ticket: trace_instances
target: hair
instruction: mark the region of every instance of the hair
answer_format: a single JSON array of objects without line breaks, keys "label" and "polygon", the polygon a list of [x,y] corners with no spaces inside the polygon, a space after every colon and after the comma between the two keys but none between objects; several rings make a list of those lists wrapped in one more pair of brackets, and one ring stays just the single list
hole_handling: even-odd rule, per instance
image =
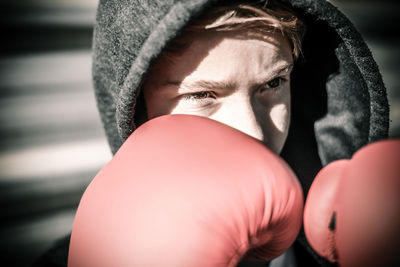
[{"label": "hair", "polygon": [[[259,4],[242,4],[237,2],[233,5],[232,0],[227,0],[224,5],[222,0],[217,5],[213,6],[183,29],[181,33],[168,44],[160,56],[171,62],[175,61],[177,55],[181,54],[190,46],[192,38],[198,33],[210,31],[221,32],[235,32],[246,31],[247,36],[251,35],[260,37],[265,35],[270,36],[277,32],[287,39],[291,48],[294,59],[297,59],[301,54],[301,44],[305,31],[305,24],[299,19],[294,10],[274,0],[255,1]],[[137,102],[136,111],[140,110],[143,112],[136,112],[134,120],[136,125],[138,126],[147,120],[145,102],[142,92]],[[145,86],[147,78],[144,78],[139,88]]]},{"label": "hair", "polygon": [[252,34],[256,36],[264,36],[279,33],[288,40],[294,59],[298,58],[302,52],[301,45],[303,37],[305,33],[305,26],[302,20],[296,15],[295,11],[284,5],[274,0],[269,0],[262,5],[240,4],[242,3],[230,4],[219,4],[212,7],[183,29],[182,33],[169,44],[164,53],[167,57],[181,52],[190,45],[190,36],[196,33],[215,31],[216,32],[237,32],[245,30],[247,35]]}]

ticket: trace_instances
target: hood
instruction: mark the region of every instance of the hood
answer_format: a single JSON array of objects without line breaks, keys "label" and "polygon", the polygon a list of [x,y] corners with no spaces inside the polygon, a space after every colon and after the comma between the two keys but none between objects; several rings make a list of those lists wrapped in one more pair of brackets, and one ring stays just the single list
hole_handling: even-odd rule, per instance
[{"label": "hood", "polygon": [[[288,139],[281,155],[291,166],[298,175],[306,195],[314,177],[321,167],[334,160],[351,157],[355,151],[368,144],[388,136],[389,114],[386,92],[380,73],[368,47],[350,21],[332,4],[324,0],[281,0],[296,11],[308,28],[303,41],[303,57],[296,63],[292,76],[292,116]],[[183,27],[217,1],[206,0],[122,1],[114,0],[100,0],[94,32],[93,47],[93,80],[98,106],[111,150],[114,154],[136,127],[135,119],[143,115],[135,113],[135,107],[143,104],[140,95],[140,85],[150,67],[170,41],[179,34]],[[262,4],[266,1],[247,1]]]},{"label": "hood", "polygon": [[[303,57],[296,64],[292,77],[292,117],[289,135],[282,155],[299,175],[306,191],[314,176],[321,166],[337,159],[350,158],[355,151],[367,144],[388,137],[389,112],[386,91],[380,73],[368,47],[352,24],[336,7],[324,0],[281,0],[294,9],[307,25],[307,31],[303,41]],[[134,119],[142,114],[135,114],[135,106],[140,105],[139,90],[141,82],[152,63],[160,54],[168,42],[178,35],[182,28],[216,1],[208,0],[200,0],[137,1],[100,0],[98,8],[93,43],[93,80],[98,106],[111,150],[114,154],[136,127]],[[264,1],[248,1],[263,4]]]}]

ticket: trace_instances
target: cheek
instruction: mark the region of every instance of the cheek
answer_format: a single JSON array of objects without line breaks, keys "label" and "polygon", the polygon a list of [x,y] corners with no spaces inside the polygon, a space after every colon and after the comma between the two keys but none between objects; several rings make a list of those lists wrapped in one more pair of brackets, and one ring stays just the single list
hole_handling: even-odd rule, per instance
[{"label": "cheek", "polygon": [[145,88],[143,92],[143,94],[146,106],[147,115],[148,119],[151,119],[160,116],[170,114],[174,108],[172,104],[165,95],[161,94],[157,89],[158,88]]},{"label": "cheek", "polygon": [[288,130],[290,119],[290,104],[286,103],[281,103],[273,106],[270,112],[270,118],[273,124],[277,130],[281,133],[286,133]]},{"label": "cheek", "polygon": [[160,107],[159,101],[153,97],[149,97],[151,96],[149,95],[144,94],[145,104],[146,104],[146,108],[148,119],[151,119],[160,115],[164,115],[162,114],[160,114],[162,109],[162,107]]},{"label": "cheek", "polygon": [[[291,109],[290,102],[290,93],[284,94],[277,98],[269,102],[268,113],[268,119],[266,124],[265,133],[267,137],[267,145],[274,151],[278,154],[280,153],[282,149],[288,135],[290,120]],[[289,90],[286,91],[290,92]]]},{"label": "cheek", "polygon": [[283,136],[286,138],[290,123],[291,105],[291,99],[290,86],[287,86],[283,91],[283,93],[280,98],[279,102],[276,103],[272,108],[270,112],[270,117],[272,122]]},{"label": "cheek", "polygon": [[289,86],[276,93],[272,93],[269,95],[265,95],[260,102],[259,108],[262,109],[267,119],[265,127],[269,128],[267,132],[272,132],[274,136],[284,134],[284,137],[288,130],[290,122],[290,97],[291,99],[290,90]]},{"label": "cheek", "polygon": [[187,114],[201,116],[205,117],[209,117],[214,113],[218,106],[217,103],[214,103],[215,101],[211,99],[205,99],[204,101],[200,101],[196,102],[196,101],[185,100],[181,99],[182,100],[177,100],[171,112],[171,114]]}]

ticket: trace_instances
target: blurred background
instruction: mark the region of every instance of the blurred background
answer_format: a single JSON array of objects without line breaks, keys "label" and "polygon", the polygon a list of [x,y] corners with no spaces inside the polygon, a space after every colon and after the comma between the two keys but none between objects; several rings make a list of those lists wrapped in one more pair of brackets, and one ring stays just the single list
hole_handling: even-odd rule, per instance
[{"label": "blurred background", "polygon": [[[91,81],[91,47],[92,31],[97,0],[1,0],[0,5],[0,160],[0,266],[27,266],[50,246],[54,240],[70,232],[76,207],[85,188],[98,171],[111,157],[97,112]],[[400,66],[400,19],[400,1],[346,0],[331,0],[349,17],[364,36],[382,72],[384,81],[387,87],[391,106],[391,123],[390,136],[400,137]]]}]

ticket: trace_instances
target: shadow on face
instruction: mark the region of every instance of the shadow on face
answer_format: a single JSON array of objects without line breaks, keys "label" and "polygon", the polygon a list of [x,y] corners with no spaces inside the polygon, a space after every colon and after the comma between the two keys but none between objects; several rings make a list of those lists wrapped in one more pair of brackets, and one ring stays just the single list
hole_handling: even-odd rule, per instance
[{"label": "shadow on face", "polygon": [[268,36],[242,32],[205,32],[195,36],[185,37],[190,45],[182,51],[173,55],[167,53],[160,57],[149,73],[143,87],[143,98],[148,119],[167,114],[189,114],[207,117],[226,124],[262,141],[276,153],[280,153],[287,136],[290,120],[290,75],[293,63],[292,53],[287,41],[283,36],[276,34]]}]

